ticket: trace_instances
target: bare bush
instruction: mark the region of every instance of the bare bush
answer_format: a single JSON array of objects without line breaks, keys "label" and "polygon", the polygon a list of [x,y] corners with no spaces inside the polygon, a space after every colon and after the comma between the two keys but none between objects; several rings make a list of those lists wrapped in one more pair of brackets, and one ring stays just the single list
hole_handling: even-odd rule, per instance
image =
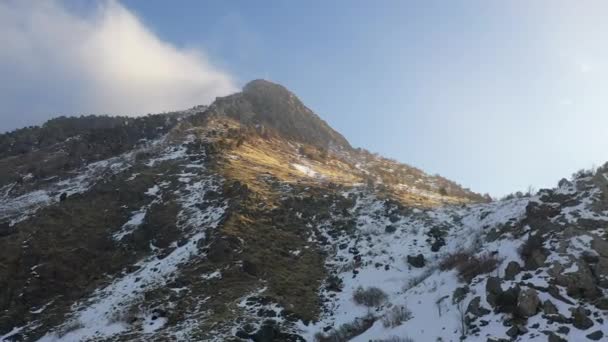
[{"label": "bare bush", "polygon": [[327,333],[319,333],[315,334],[314,339],[317,342],[346,342],[350,340],[355,337],[360,335],[369,329],[376,321],[376,317],[371,314],[361,318],[356,318],[352,323],[346,323],[335,329]]},{"label": "bare bush", "polygon": [[454,269],[459,265],[465,263],[472,255],[468,252],[457,252],[447,256],[439,263],[439,267],[441,271],[445,271]]},{"label": "bare bush", "polygon": [[366,306],[370,308],[373,307],[377,307],[387,301],[388,297],[384,291],[379,288],[375,287],[369,287],[366,289],[360,287],[356,289],[353,295],[353,299],[355,302],[357,304]]},{"label": "bare bush", "polygon": [[457,252],[446,257],[440,264],[440,269],[444,271],[451,269],[457,269],[459,277],[462,281],[469,282],[478,275],[490,273],[496,269],[499,263],[499,261],[496,256],[489,254],[484,254],[477,256],[471,253],[463,252]]},{"label": "bare bush", "polygon": [[379,339],[369,341],[371,342],[414,342],[414,340],[412,338],[408,337],[403,337],[393,336],[385,339]]},{"label": "bare bush", "polygon": [[412,312],[404,305],[396,305],[391,308],[384,316],[382,320],[384,327],[388,328],[389,327],[393,328],[399,326],[413,317]]}]

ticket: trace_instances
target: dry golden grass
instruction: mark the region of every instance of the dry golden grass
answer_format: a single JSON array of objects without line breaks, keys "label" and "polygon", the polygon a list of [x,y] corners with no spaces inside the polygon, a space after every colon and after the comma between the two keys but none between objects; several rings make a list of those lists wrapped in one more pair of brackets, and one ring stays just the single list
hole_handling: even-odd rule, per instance
[{"label": "dry golden grass", "polygon": [[[274,132],[267,132],[258,135],[252,128],[243,129],[238,121],[225,117],[212,117],[203,125],[188,129],[188,133],[193,133],[198,137],[210,142],[220,142],[226,149],[218,170],[228,179],[241,181],[265,200],[269,206],[273,206],[281,192],[276,192],[276,181],[289,184],[294,183],[313,186],[325,186],[331,183],[346,186],[352,186],[365,183],[367,175],[344,159],[311,146],[287,141]],[[395,199],[408,206],[423,207],[434,207],[446,204],[459,204],[472,202],[465,197],[451,196],[441,196],[431,191],[416,192],[398,187],[402,183],[410,183],[414,179],[425,176],[422,171],[386,158],[368,155],[368,161],[386,186],[381,195]],[[304,165],[315,174],[307,174],[297,169],[294,164]],[[300,151],[305,150],[304,156]]]}]

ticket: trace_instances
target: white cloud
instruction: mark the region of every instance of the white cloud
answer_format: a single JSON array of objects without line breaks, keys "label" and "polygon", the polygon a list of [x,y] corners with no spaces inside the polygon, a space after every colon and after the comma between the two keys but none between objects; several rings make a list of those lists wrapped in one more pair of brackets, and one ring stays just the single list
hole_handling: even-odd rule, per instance
[{"label": "white cloud", "polygon": [[22,123],[37,123],[56,114],[104,113],[134,115],[178,109],[211,102],[215,97],[225,95],[236,90],[234,83],[229,75],[210,64],[202,51],[178,48],[161,40],[124,6],[114,0],[103,0],[90,13],[82,14],[69,9],[60,1],[8,1],[0,2],[0,74],[5,76],[0,79],[0,103],[5,104],[0,110],[0,131]]}]

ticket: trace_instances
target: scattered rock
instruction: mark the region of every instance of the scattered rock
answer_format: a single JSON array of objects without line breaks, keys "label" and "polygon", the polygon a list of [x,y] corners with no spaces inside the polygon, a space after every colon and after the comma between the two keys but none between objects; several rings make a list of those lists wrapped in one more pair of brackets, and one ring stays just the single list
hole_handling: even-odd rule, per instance
[{"label": "scattered rock", "polygon": [[394,233],[396,231],[396,227],[393,225],[387,225],[385,228],[385,233]]},{"label": "scattered rock", "polygon": [[514,261],[510,261],[512,262],[509,262],[505,270],[505,280],[514,280],[516,275],[520,273],[521,271],[521,267],[518,262]]},{"label": "scattered rock", "polygon": [[567,187],[572,186],[572,183],[568,180],[566,178],[562,178],[558,183],[558,187],[563,188]]},{"label": "scattered rock", "polygon": [[594,324],[592,320],[588,317],[586,310],[582,307],[578,307],[578,308],[572,310],[572,314],[573,326],[581,330],[586,330],[593,326]]},{"label": "scattered rock", "polygon": [[467,286],[462,286],[464,287],[459,287],[454,290],[452,297],[452,303],[455,304],[456,304],[462,301],[466,296],[469,292],[469,287]]},{"label": "scattered rock", "polygon": [[604,334],[601,330],[597,330],[599,331],[596,331],[585,336],[588,338],[588,339],[596,341],[600,340],[604,335]]},{"label": "scattered rock", "polygon": [[490,310],[482,307],[480,303],[481,299],[481,297],[477,296],[470,301],[468,306],[466,310],[467,313],[471,313],[473,315],[477,317],[485,316],[491,312]]},{"label": "scattered rock", "polygon": [[568,342],[567,340],[558,335],[553,332],[548,332],[548,342]]},{"label": "scattered rock", "polygon": [[559,314],[557,307],[549,300],[545,300],[543,303],[543,310],[544,314],[549,315]]},{"label": "scattered rock", "polygon": [[529,219],[538,219],[545,220],[560,214],[561,210],[559,205],[555,204],[540,203],[531,201],[526,207],[526,214]]},{"label": "scattered rock", "polygon": [[519,314],[523,317],[529,317],[533,316],[537,313],[540,303],[540,301],[538,297],[538,293],[533,289],[526,289],[521,291],[520,291],[518,296],[517,303],[517,310]]},{"label": "scattered rock", "polygon": [[501,312],[514,314],[517,313],[517,307],[520,290],[519,286],[515,286],[497,295],[496,300],[496,306],[495,308],[497,312]]},{"label": "scattered rock", "polygon": [[416,255],[418,256],[407,256],[407,262],[412,266],[417,268],[421,268],[425,266],[425,259],[423,255],[421,254]]},{"label": "scattered rock", "polygon": [[248,274],[253,276],[257,276],[259,275],[259,271],[257,265],[254,263],[248,260],[244,260],[242,266],[243,271]]},{"label": "scattered rock", "polygon": [[512,338],[514,338],[518,336],[526,334],[528,331],[528,330],[525,326],[521,325],[514,325],[506,331],[506,334]]},{"label": "scattered rock", "polygon": [[497,305],[496,304],[496,297],[503,292],[501,285],[501,281],[500,278],[496,277],[488,277],[487,281],[486,282],[486,294],[487,298],[486,299],[489,304],[493,306]]},{"label": "scattered rock", "polygon": [[436,252],[440,250],[441,247],[445,246],[445,240],[442,238],[438,238],[433,242],[431,246],[431,250],[432,252]]},{"label": "scattered rock", "polygon": [[598,309],[603,310],[608,310],[608,298],[606,297],[602,297],[595,301],[594,304]]}]

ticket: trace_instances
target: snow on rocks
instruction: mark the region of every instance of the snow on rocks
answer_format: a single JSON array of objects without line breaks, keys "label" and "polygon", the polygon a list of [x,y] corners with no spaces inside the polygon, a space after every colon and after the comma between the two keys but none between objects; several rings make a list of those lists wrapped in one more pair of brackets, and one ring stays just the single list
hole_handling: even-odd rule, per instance
[{"label": "snow on rocks", "polygon": [[[66,323],[42,337],[39,341],[79,341],[95,339],[105,339],[136,329],[136,325],[123,318],[126,309],[140,302],[146,291],[164,286],[179,272],[179,266],[196,258],[205,257],[200,252],[198,246],[200,241],[206,237],[209,231],[217,227],[225,212],[226,204],[222,201],[211,201],[206,198],[208,193],[220,191],[221,180],[206,173],[203,166],[200,173],[193,176],[193,182],[183,184],[173,192],[181,209],[177,215],[177,226],[183,233],[184,241],[178,244],[166,255],[157,255],[158,249],[152,247],[153,254],[134,265],[136,270],[114,280],[104,288],[98,289],[86,300],[73,305],[71,316]],[[167,320],[153,313],[144,315],[137,323],[144,333],[154,333],[164,328]],[[118,241],[140,224],[145,216],[145,210],[150,204],[132,214],[131,218],[114,237]],[[146,194],[155,197],[154,201],[161,200],[162,184],[147,189]]]}]

